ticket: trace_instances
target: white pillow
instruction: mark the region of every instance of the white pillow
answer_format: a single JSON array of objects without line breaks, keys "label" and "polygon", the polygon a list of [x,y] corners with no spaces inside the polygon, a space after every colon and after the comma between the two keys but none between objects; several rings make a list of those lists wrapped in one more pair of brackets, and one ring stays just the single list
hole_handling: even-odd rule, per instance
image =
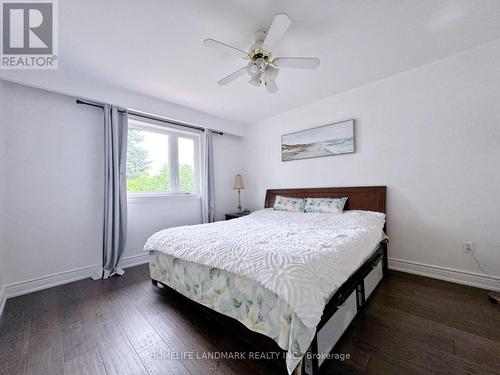
[{"label": "white pillow", "polygon": [[334,213],[343,213],[343,210],[348,198],[307,198],[305,204],[304,211],[307,212]]},{"label": "white pillow", "polygon": [[274,204],[273,209],[276,210],[283,211],[300,212],[304,212],[305,200],[302,198],[285,197],[277,195]]}]

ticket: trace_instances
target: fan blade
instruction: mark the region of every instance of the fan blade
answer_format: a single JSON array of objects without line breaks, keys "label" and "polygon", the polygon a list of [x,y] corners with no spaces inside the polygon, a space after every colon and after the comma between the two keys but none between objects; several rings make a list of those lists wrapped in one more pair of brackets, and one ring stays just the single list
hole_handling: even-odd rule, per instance
[{"label": "fan blade", "polygon": [[300,68],[313,69],[317,68],[320,64],[320,60],[317,58],[293,57],[280,57],[273,60],[273,64],[280,68],[284,67],[291,68]]},{"label": "fan blade", "polygon": [[248,58],[248,53],[237,48],[228,45],[213,39],[207,39],[203,41],[203,42],[206,47],[212,48],[216,50],[226,54],[243,58]]},{"label": "fan blade", "polygon": [[283,13],[279,14],[276,14],[272,23],[268,31],[265,39],[261,48],[267,51],[272,51],[276,46],[283,36],[291,23],[291,20],[287,14]]},{"label": "fan blade", "polygon": [[236,71],[224,78],[218,81],[218,84],[221,85],[225,85],[232,82],[233,81],[242,76],[246,73],[246,67],[244,67]]}]

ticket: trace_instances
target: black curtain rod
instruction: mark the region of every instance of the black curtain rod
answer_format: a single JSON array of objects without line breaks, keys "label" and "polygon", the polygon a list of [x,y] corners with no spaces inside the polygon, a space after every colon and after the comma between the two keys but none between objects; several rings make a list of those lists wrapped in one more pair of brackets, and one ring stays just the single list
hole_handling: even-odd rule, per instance
[{"label": "black curtain rod", "polygon": [[[201,131],[205,131],[205,128],[200,127],[175,121],[160,117],[145,114],[138,112],[127,110],[128,111],[123,110],[119,110],[119,112],[124,113],[128,113],[134,116],[157,121],[171,124],[192,129]],[[104,109],[103,105],[95,103],[83,101],[79,99],[76,99],[76,103]],[[214,130],[211,131],[216,134],[223,135],[223,132]]]}]

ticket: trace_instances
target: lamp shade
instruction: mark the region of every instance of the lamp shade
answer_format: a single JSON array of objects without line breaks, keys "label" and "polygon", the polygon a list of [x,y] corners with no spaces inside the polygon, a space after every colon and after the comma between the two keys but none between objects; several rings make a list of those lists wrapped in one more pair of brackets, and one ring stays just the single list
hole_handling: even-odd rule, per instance
[{"label": "lamp shade", "polygon": [[245,189],[244,183],[241,174],[240,176],[239,174],[235,176],[234,182],[233,189]]}]

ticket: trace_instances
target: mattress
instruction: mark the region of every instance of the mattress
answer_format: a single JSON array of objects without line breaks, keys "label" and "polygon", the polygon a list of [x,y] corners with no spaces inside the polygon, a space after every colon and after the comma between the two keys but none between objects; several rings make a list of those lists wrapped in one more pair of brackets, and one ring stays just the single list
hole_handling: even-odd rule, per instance
[{"label": "mattress", "polygon": [[264,209],[242,218],[216,223],[170,228],[156,233],[146,242],[145,251],[151,252],[151,270],[153,278],[166,284],[192,299],[226,315],[234,317],[251,329],[262,333],[274,339],[281,348],[288,351],[287,368],[291,373],[307,350],[313,338],[325,305],[329,298],[369,257],[383,237],[385,214],[365,211],[347,211],[343,214],[301,213]]}]

